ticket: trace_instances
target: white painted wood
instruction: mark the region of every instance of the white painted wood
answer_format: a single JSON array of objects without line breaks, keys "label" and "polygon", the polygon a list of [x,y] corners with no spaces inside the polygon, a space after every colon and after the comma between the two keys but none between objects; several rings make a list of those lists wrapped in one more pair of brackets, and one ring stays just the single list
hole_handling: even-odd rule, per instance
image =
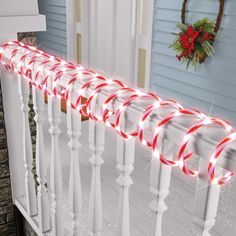
[{"label": "white painted wood", "polygon": [[145,79],[145,84],[144,88],[148,90],[149,90],[150,73],[151,65],[151,59],[152,37],[153,18],[154,6],[154,0],[138,0],[137,3],[138,3],[137,10],[137,27],[135,51],[135,79],[135,84],[137,84],[138,69],[139,63],[139,49],[145,49],[146,53],[145,76],[144,81]]},{"label": "white painted wood", "polygon": [[82,201],[81,182],[80,173],[79,154],[79,150],[81,147],[81,143],[80,145],[79,139],[81,135],[81,117],[80,113],[76,110],[72,109],[70,105],[67,105],[67,124],[68,134],[70,138],[68,145],[70,149],[71,155],[70,153],[71,158],[70,163],[70,169],[69,192],[69,203],[70,209],[72,212],[72,219],[73,235],[76,236],[82,235],[80,233],[80,226],[79,217],[81,213],[82,207]]},{"label": "white painted wood", "polygon": [[115,42],[116,22],[116,1],[112,0],[101,0],[97,1],[97,41],[96,39],[97,47],[97,68],[110,76],[113,76],[115,72],[114,69],[114,63],[115,55],[114,53],[116,41]]},{"label": "white painted wood", "polygon": [[89,61],[89,1],[87,0],[80,0],[81,8],[81,32],[76,31],[78,32],[76,33],[81,33],[81,58],[82,62],[81,62],[84,66],[88,67]]},{"label": "white painted wood", "polygon": [[[9,160],[9,165],[11,180],[12,199],[14,204],[15,199],[19,198],[25,194],[24,180],[25,172],[23,154],[22,136],[23,132],[23,126],[22,128],[23,120],[21,108],[21,101],[18,95],[18,84],[17,75],[7,70],[2,66],[0,66],[1,87],[4,110],[4,120],[6,129],[7,139],[8,154]],[[8,38],[5,34],[6,38],[14,39],[14,35]],[[13,93],[17,96],[12,96]]]},{"label": "white painted wood", "polygon": [[[104,144],[104,138],[101,138],[101,134],[104,134],[104,125],[92,122],[90,132],[92,129],[90,142],[94,149],[94,153],[96,154],[96,147],[98,155],[93,156],[91,160],[93,167],[93,171],[91,197],[91,201],[90,222],[92,222],[92,228],[97,230],[93,231],[94,235],[101,235],[101,224],[100,224],[102,216],[101,192],[100,165],[102,161],[101,154]],[[131,181],[130,174],[132,171],[134,149],[131,144],[127,141],[122,140],[122,144],[117,149],[122,153],[117,156],[118,165],[117,166],[120,175],[118,180],[121,190],[119,205],[119,209],[117,229],[121,235],[130,235],[129,228],[129,186]],[[217,195],[219,191],[216,191],[210,186],[207,191],[207,201],[204,200],[202,205],[200,203],[196,206],[201,206],[205,209],[201,211],[200,217],[196,218],[195,222],[199,222],[198,218],[201,218],[204,212],[203,224],[196,223],[202,232],[207,235],[209,226],[209,224],[211,228],[214,217],[214,213],[217,207],[214,206],[218,205],[214,201],[212,202],[213,206],[208,202],[214,197],[211,196]],[[52,107],[54,110],[51,111],[51,124],[54,131],[52,129],[52,136],[54,157],[53,162],[55,166],[55,160],[60,163],[58,139],[58,137],[55,145],[56,135],[55,130],[58,129],[60,113],[60,102],[56,98],[52,99],[56,99],[58,105],[55,113],[55,103]],[[178,143],[179,141],[178,137],[185,131],[183,128],[184,124],[180,125],[170,126],[166,129],[166,139],[172,143]],[[206,153],[206,150],[211,151],[215,143],[203,137],[195,144],[200,146],[200,150],[196,150],[196,154]],[[136,122],[141,107],[133,106],[128,108],[127,116],[125,118],[127,122],[130,121]],[[61,173],[57,170],[58,163],[56,163],[56,171],[53,173],[54,177],[54,184],[60,191],[60,185],[55,178],[55,177],[61,179]],[[228,157],[224,159],[230,159],[230,163],[232,163],[229,168],[231,169],[235,168],[234,159]],[[115,101],[114,107],[118,106],[120,101]],[[67,78],[63,77],[61,81],[65,83]],[[225,166],[229,166],[229,162],[225,162]],[[203,194],[196,198],[202,199]],[[107,96],[104,92],[101,96]],[[204,159],[207,159],[207,155],[204,155]],[[87,92],[91,93],[92,88]],[[52,98],[49,98],[49,105]],[[213,135],[218,135],[215,131]],[[204,167],[207,167],[207,163],[205,163]],[[55,172],[60,174],[55,176]],[[123,143],[127,143],[131,146],[129,146]],[[207,217],[204,215],[207,211]],[[163,181],[165,185],[167,181]],[[158,189],[162,189],[158,185]],[[158,228],[160,228],[160,224],[158,224]],[[76,88],[74,92],[78,91]],[[162,175],[161,178],[165,179]],[[126,148],[122,148],[123,145]],[[124,157],[128,157],[125,160]],[[162,222],[159,219],[158,222]],[[196,214],[198,216],[197,211]]]},{"label": "white painted wood", "polygon": [[136,27],[137,7],[136,0],[124,0],[118,1],[112,0],[92,0],[90,1],[82,0],[81,2],[82,42],[82,61],[87,60],[89,67],[105,74],[111,75],[126,81],[130,84],[134,84],[135,68],[135,61]]},{"label": "white painted wood", "polygon": [[44,15],[26,16],[1,16],[1,13],[0,16],[0,20],[1,38],[5,38],[4,35],[7,35],[14,32],[14,33],[21,32],[28,32],[45,31],[46,29],[46,19]]},{"label": "white painted wood", "polygon": [[[130,187],[133,183],[132,179],[131,179],[130,175],[133,171],[134,167],[133,166],[134,162],[135,146],[135,139],[125,139],[118,135],[117,136],[117,165],[116,167],[120,176],[115,180],[119,186],[119,200],[117,213],[117,217],[116,228],[117,226],[116,235],[119,236],[130,236],[130,216],[129,195],[129,191]],[[124,129],[127,130],[135,126],[124,121]]]},{"label": "white painted wood", "polygon": [[144,9],[143,4],[143,0],[138,0],[137,2],[137,6],[136,27],[136,34],[135,41],[136,39],[135,46],[135,55],[134,72],[135,77],[134,80],[134,85],[137,86],[138,84],[138,70],[140,65],[139,64],[139,55],[140,43],[142,36],[142,21]]},{"label": "white painted wood", "polygon": [[100,236],[102,235],[101,230],[102,232],[102,206],[101,183],[101,176],[100,169],[101,171],[101,166],[104,162],[102,157],[101,155],[104,149],[105,127],[103,124],[95,122],[91,120],[89,122],[89,131],[90,149],[91,149],[93,153],[89,160],[92,166],[92,172],[91,189],[90,193],[89,212],[89,228],[93,236]]},{"label": "white painted wood", "polygon": [[[165,201],[169,194],[169,190],[171,177],[171,167],[161,163],[160,160],[155,157],[154,156],[151,163],[150,184],[150,190],[153,195],[154,195],[154,199],[149,205],[150,208],[152,212],[152,222],[150,235],[156,236],[160,236],[163,235],[162,224],[163,215],[164,213],[168,208],[165,202]],[[163,144],[162,142],[161,152],[166,154],[169,160],[173,159],[172,154],[173,147],[170,143],[164,142]]]},{"label": "white painted wood", "polygon": [[98,9],[98,4],[99,4],[97,0],[90,0],[89,3],[89,16],[88,21],[89,23],[88,28],[89,34],[88,38],[89,46],[89,53],[88,51],[89,62],[88,66],[92,68],[98,68],[97,65],[97,46],[98,48],[97,42],[97,38],[98,32],[97,34],[98,15],[97,17],[98,12],[97,7]]},{"label": "white painted wood", "polygon": [[51,209],[52,233],[52,235],[62,236],[64,235],[63,216],[63,194],[62,175],[60,155],[59,148],[59,135],[61,132],[59,125],[61,121],[60,119],[61,111],[61,101],[56,97],[52,97],[48,96],[49,121],[51,126],[49,130],[51,137],[51,156],[50,177]]},{"label": "white painted wood", "polygon": [[36,219],[36,217],[32,217],[28,215],[27,210],[26,212],[25,207],[20,200],[21,199],[16,199],[15,201],[15,205],[21,213],[27,222],[32,228],[37,235],[38,236],[48,236],[47,233],[43,233],[41,232],[35,219]]},{"label": "white painted wood", "polygon": [[137,0],[121,0],[116,2],[116,34],[115,43],[116,41],[115,50],[115,72],[116,76],[123,78],[129,85],[134,86],[136,81],[135,76],[136,76],[135,71],[135,57],[136,49],[135,51],[136,45],[136,32],[137,26],[136,28],[137,16]]},{"label": "white painted wood", "polygon": [[[146,9],[146,15],[145,15],[147,23],[146,28],[146,38],[145,36],[146,42],[146,65],[145,84],[145,89],[149,90],[150,79],[151,67],[151,57],[152,51],[151,53],[152,45],[153,27],[153,23],[154,5],[154,0],[148,0],[147,6]],[[146,6],[146,4],[143,5]]]},{"label": "white painted wood", "polygon": [[[22,125],[24,121],[21,115],[22,111],[20,110],[21,104],[19,96],[15,96],[18,92],[18,83],[17,76],[11,72],[7,71],[2,67],[0,66],[1,73],[0,74],[4,108],[4,112],[6,128],[9,159],[9,163],[11,179],[11,183],[13,203],[20,197],[24,196],[24,176],[23,145],[18,144],[21,139],[22,140],[23,129]],[[10,0],[2,0],[0,10],[0,27],[1,31],[0,40],[0,44],[12,40],[17,40],[17,32],[31,32],[35,31],[46,30],[46,23],[45,16],[38,14],[38,6],[36,0],[24,0],[20,1]],[[36,209],[33,209],[32,214],[36,213]]]},{"label": "white painted wood", "polygon": [[45,148],[43,131],[44,113],[44,108],[45,104],[44,99],[44,93],[35,87],[32,88],[33,92],[33,101],[34,105],[35,117],[37,131],[36,138],[36,167],[38,187],[37,188],[38,215],[39,219],[39,228],[41,232],[44,232],[50,229],[50,218],[49,199],[48,190],[46,186],[47,182],[48,184],[47,177],[46,161]]},{"label": "white painted wood", "polygon": [[[208,177],[207,172],[208,174],[207,166],[208,168],[208,163],[206,160],[202,159],[201,158],[199,166],[200,174],[197,181],[197,185],[196,189],[194,207],[194,216],[193,221],[196,226],[197,227],[193,230],[195,234],[201,236],[210,236],[211,234],[209,231],[212,229],[215,224],[219,200],[220,192],[220,186],[215,184],[211,184]],[[222,171],[222,169],[218,169],[218,173]]]},{"label": "white painted wood", "polygon": [[14,0],[1,0],[0,16],[1,15],[6,16],[29,15],[37,15],[39,14],[38,9],[38,5],[37,0],[24,0],[20,1]]},{"label": "white painted wood", "polygon": [[37,205],[35,184],[34,177],[32,171],[32,167],[33,158],[32,149],[31,136],[29,122],[29,105],[28,107],[29,99],[29,84],[27,80],[20,76],[18,76],[19,95],[22,103],[21,106],[23,118],[23,138],[22,136],[23,144],[23,154],[25,170],[25,180],[24,178],[25,183],[26,205],[27,211],[30,216],[36,215],[37,213]]},{"label": "white painted wood", "polygon": [[76,46],[76,1],[74,0],[66,0],[66,20],[67,28],[66,26],[67,32],[67,60],[76,62],[77,53]]}]

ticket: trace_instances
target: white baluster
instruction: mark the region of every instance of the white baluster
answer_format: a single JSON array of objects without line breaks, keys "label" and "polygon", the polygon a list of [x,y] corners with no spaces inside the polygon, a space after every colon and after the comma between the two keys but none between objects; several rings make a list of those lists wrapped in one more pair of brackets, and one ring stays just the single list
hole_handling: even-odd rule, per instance
[{"label": "white baluster", "polygon": [[[169,193],[169,189],[171,176],[171,167],[161,163],[159,159],[155,157],[153,157],[151,165],[150,182],[150,189],[151,193],[155,196],[155,198],[149,205],[150,208],[152,212],[152,219],[151,234],[149,235],[156,236],[161,236],[162,234],[162,220],[164,212],[168,209],[167,204],[166,206],[165,200],[167,197]],[[168,145],[166,141],[162,146],[160,151],[165,153],[168,157],[168,159],[172,159],[172,145]]]},{"label": "white baluster", "polygon": [[37,188],[38,196],[37,194],[38,205],[39,227],[42,233],[50,229],[50,221],[49,200],[48,191],[46,186],[47,182],[46,171],[46,162],[45,149],[43,132],[44,112],[44,93],[35,87],[33,87],[33,96],[34,110],[36,114],[35,117],[36,124],[37,128],[36,147],[36,166],[38,186]]},{"label": "white baluster", "polygon": [[80,235],[80,230],[79,215],[81,211],[82,207],[81,181],[80,173],[79,158],[79,154],[78,152],[81,145],[79,142],[79,138],[81,134],[81,116],[79,112],[73,109],[68,104],[67,109],[67,118],[68,130],[68,134],[70,138],[68,145],[70,147],[71,153],[70,177],[69,186],[69,204],[72,212],[73,218],[73,235],[76,236]]},{"label": "white baluster", "polygon": [[91,190],[90,194],[89,213],[89,227],[91,232],[93,236],[101,236],[102,224],[102,206],[101,183],[101,179],[100,172],[101,166],[104,162],[102,157],[101,155],[104,149],[105,126],[103,124],[99,123],[94,123],[96,122],[90,120],[89,123],[89,131],[90,147],[93,152],[93,154],[89,160],[91,162],[92,166],[92,173]]},{"label": "white baluster", "polygon": [[25,171],[25,185],[26,203],[26,207],[28,214],[32,216],[37,214],[37,206],[36,193],[34,177],[32,171],[32,163],[33,159],[32,152],[32,146],[30,129],[29,122],[29,115],[28,117],[29,109],[29,105],[28,107],[29,99],[29,84],[23,77],[19,76],[18,77],[18,85],[20,97],[22,103],[22,107],[21,108],[23,112],[23,152]]},{"label": "white baluster", "polygon": [[[203,236],[209,236],[211,235],[209,231],[210,231],[215,224],[215,218],[216,218],[219,199],[220,191],[220,186],[215,184],[211,184],[208,177],[207,172],[208,172],[207,168],[209,163],[201,157],[200,164],[200,174],[197,181],[197,185],[196,189],[195,198],[194,217],[193,221],[196,227],[195,228],[193,233],[196,235]],[[218,174],[223,170],[218,168]]]},{"label": "white baluster", "polygon": [[[116,235],[119,236],[129,236],[130,234],[130,215],[129,210],[130,212],[129,205],[129,189],[133,182],[130,176],[133,170],[134,159],[135,149],[135,139],[125,139],[118,135],[117,140],[117,169],[119,173],[119,177],[116,180],[120,188],[118,208],[117,217],[116,228],[117,226]],[[127,122],[126,120],[125,125],[127,128],[128,124],[127,126],[128,120]],[[131,127],[133,126],[132,124]]]},{"label": "white baluster", "polygon": [[51,135],[52,144],[51,149],[51,158],[50,179],[51,205],[52,227],[52,234],[58,236],[64,235],[63,220],[63,194],[62,175],[61,162],[59,152],[59,143],[58,141],[60,132],[59,123],[60,125],[61,101],[56,97],[49,97],[48,99],[49,117],[49,121],[51,125],[49,131]]}]

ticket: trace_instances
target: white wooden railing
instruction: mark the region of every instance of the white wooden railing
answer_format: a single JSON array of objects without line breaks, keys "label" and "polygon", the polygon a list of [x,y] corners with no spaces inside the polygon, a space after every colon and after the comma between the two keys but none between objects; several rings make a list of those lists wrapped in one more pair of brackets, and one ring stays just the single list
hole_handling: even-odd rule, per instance
[{"label": "white wooden railing", "polygon": [[[43,53],[31,47],[27,47],[17,42],[11,42],[0,49],[0,59],[4,66],[1,67],[1,75],[4,92],[4,105],[6,116],[8,120],[7,133],[9,134],[8,145],[11,154],[10,167],[12,180],[13,198],[14,203],[26,218],[38,235],[81,235],[81,228],[82,194],[79,151],[84,148],[81,144],[81,115],[78,111],[78,106],[75,110],[71,106],[80,95],[88,98],[94,95],[95,88],[93,84],[86,89],[82,89],[83,84],[98,74],[85,74],[81,73],[85,68],[67,63],[54,57]],[[218,141],[224,137],[217,127],[213,127],[213,133],[205,134],[199,137],[195,135],[194,148],[194,155],[200,157],[199,172],[197,182],[193,220],[197,229],[195,235],[210,235],[210,231],[215,223],[220,192],[220,185],[211,183],[208,175],[209,158],[214,151]],[[89,141],[92,154],[88,160],[91,164],[92,171],[91,182],[91,187],[88,211],[88,228],[91,235],[101,236],[103,231],[103,216],[101,174],[101,167],[104,162],[102,155],[105,147],[105,126],[101,121],[89,120]],[[117,207],[115,236],[130,236],[130,203],[129,196],[130,188],[133,183],[131,175],[134,169],[135,155],[135,138],[125,138],[117,134],[117,145],[116,166],[118,174],[116,181],[120,190]],[[168,207],[165,201],[169,194],[172,166],[163,164],[157,157],[151,162],[150,183],[150,191],[153,199],[149,204],[152,214],[152,221],[150,221],[150,235],[162,236],[162,218]],[[59,139],[61,135],[61,106],[60,97],[67,95],[67,131],[69,138],[70,157],[69,190],[69,214],[64,202],[63,175],[63,164],[59,156]],[[160,135],[160,152],[165,154],[168,160],[175,159],[175,149],[181,145],[181,140],[192,121],[197,122],[193,118],[171,123],[165,127]],[[134,130],[140,122],[140,117],[148,103],[143,102],[128,104],[125,115],[122,115],[122,128],[126,131]],[[33,164],[32,146],[28,116],[29,108],[28,108],[30,85],[31,83],[33,94],[33,100],[37,130],[36,145],[36,183],[32,172]],[[224,152],[217,163],[217,174],[225,170],[230,171],[236,171],[236,160],[228,152]],[[96,114],[103,109],[104,100],[112,93],[105,89],[98,92],[91,109]],[[162,120],[165,113],[171,113],[168,109],[162,107],[161,112],[154,111],[153,116],[148,119],[148,126],[143,129],[149,131],[155,128],[158,121]],[[51,149],[50,158],[46,157],[45,148],[43,126],[47,119],[50,123]],[[125,98],[121,96],[113,101],[110,112],[120,110]],[[52,94],[56,88],[55,96],[48,95],[48,105],[44,99],[45,92]],[[235,146],[231,145],[229,149],[231,154],[235,151]],[[54,80],[58,72],[61,79]],[[43,116],[48,108],[48,118]],[[114,153],[110,153],[111,158],[115,158]],[[112,94],[116,91],[113,86]],[[73,83],[69,83],[74,76]],[[134,90],[139,94],[138,90]]]}]

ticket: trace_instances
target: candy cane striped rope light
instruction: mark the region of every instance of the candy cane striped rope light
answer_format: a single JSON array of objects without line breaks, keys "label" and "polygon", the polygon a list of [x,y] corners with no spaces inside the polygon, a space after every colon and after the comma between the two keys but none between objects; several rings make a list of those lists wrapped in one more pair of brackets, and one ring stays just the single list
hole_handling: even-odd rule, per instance
[{"label": "candy cane striped rope light", "polygon": [[[222,185],[226,184],[233,176],[233,172],[228,172],[222,177],[215,176],[215,170],[217,161],[223,151],[234,141],[236,141],[236,133],[232,127],[226,122],[220,119],[207,116],[201,112],[193,109],[187,109],[174,100],[164,100],[152,93],[146,93],[136,89],[130,88],[121,81],[107,78],[100,75],[80,65],[66,62],[61,59],[43,52],[34,47],[25,45],[17,41],[13,41],[7,43],[0,47],[0,61],[7,70],[12,70],[23,78],[27,79],[32,86],[35,86],[49,96],[55,96],[61,99],[65,99],[68,104],[74,109],[93,120],[99,122],[104,122],[104,124],[115,129],[117,133],[125,139],[133,138],[137,136],[142,144],[153,150],[154,158],[159,158],[163,164],[173,166],[178,166],[187,176],[197,176],[199,172],[188,168],[186,163],[192,155],[192,151],[186,154],[187,148],[192,136],[202,127],[215,126],[219,126],[224,131],[228,133],[226,138],[220,141],[212,155],[209,159],[208,172],[209,179],[212,183]],[[168,160],[159,150],[159,140],[160,133],[170,122],[174,122],[177,117],[186,118],[187,116],[194,119],[192,120],[197,122],[190,128],[186,132],[182,140],[176,160]],[[128,107],[140,101],[145,101],[147,105],[144,109],[138,123],[134,127],[135,130],[130,131],[122,130],[121,126],[123,117]],[[147,121],[156,110],[158,112],[165,107],[172,109],[168,114],[158,120],[153,131],[152,138],[148,140],[145,136],[145,125]],[[99,111],[94,110],[98,94],[105,91],[107,95]],[[78,81],[82,84],[79,90],[72,96],[68,94],[73,90],[73,85]],[[117,108],[112,108],[114,101],[118,99],[123,99],[121,105]],[[66,82],[66,86],[60,86],[59,81],[65,77],[69,78]],[[83,104],[81,102],[83,96],[87,97],[87,101]],[[88,92],[92,87],[92,92]]]}]

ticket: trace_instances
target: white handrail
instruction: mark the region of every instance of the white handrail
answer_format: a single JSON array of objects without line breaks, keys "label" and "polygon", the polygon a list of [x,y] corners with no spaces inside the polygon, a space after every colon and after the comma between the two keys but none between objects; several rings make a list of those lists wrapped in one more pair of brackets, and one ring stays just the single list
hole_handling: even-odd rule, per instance
[{"label": "white handrail", "polygon": [[[217,144],[217,138],[221,135],[217,131],[210,137],[205,135],[201,137],[198,141],[198,145],[201,146],[201,151],[194,153],[208,160],[209,156],[204,154],[213,153]],[[184,137],[187,129],[188,122],[184,123],[181,124],[177,123],[170,124],[166,129],[166,139],[180,146],[182,139],[178,137]],[[42,66],[42,62],[46,60],[42,53],[42,57],[37,58],[33,65],[33,70],[40,71],[40,70],[49,75],[53,77],[62,69],[67,63],[61,60],[61,68],[57,67],[52,71],[51,69],[55,62],[52,58],[56,59],[52,55],[50,58],[51,62],[46,63]],[[17,65],[17,63],[25,53],[30,53],[29,48],[28,50],[22,47],[17,46],[17,45],[13,43],[8,47],[4,48],[3,53],[3,57],[5,61],[11,59],[11,55],[13,50],[18,48],[24,51],[18,51],[14,56],[13,60]],[[135,105],[131,104],[127,109],[126,118],[128,120],[132,123],[138,124],[140,116],[143,114],[143,105]],[[64,71],[59,80],[57,80],[55,84],[59,87],[68,88],[68,84],[71,79],[71,74],[75,73],[84,69],[83,67],[74,65],[75,69],[71,69],[70,73],[66,74],[66,68]],[[222,155],[224,158],[219,159],[217,165],[228,170],[232,172],[236,170],[236,159],[229,158],[227,155]],[[74,88],[71,97],[79,97],[81,88],[87,80],[91,78],[91,75],[83,75],[81,74],[77,80],[73,84]],[[102,91],[99,95],[97,99],[97,108],[102,108],[103,101],[112,93],[106,91]],[[117,110],[124,101],[126,99],[118,98],[114,102],[113,106],[110,108],[113,112]],[[159,117],[161,117],[161,115],[154,111],[155,119],[148,119],[152,127],[155,127]],[[85,95],[83,94],[84,97],[90,97],[93,91],[94,87],[93,85],[87,88]],[[29,63],[31,56],[25,58],[25,64]],[[236,148],[234,145],[229,148],[234,151]],[[35,48],[32,49],[36,50]]]}]

